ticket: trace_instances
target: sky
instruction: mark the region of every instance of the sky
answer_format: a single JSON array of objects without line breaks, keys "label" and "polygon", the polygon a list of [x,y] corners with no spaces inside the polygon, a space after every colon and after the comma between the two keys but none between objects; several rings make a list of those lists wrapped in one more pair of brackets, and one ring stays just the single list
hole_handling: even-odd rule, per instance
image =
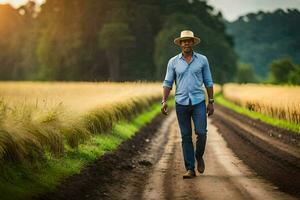
[{"label": "sky", "polygon": [[224,18],[228,20],[228,21],[232,21],[236,20],[240,16],[244,15],[251,12],[258,12],[259,10],[266,11],[273,11],[278,9],[279,8],[285,9],[290,8],[298,8],[299,11],[300,9],[300,0],[208,0],[208,4],[213,6],[216,9],[222,12]]},{"label": "sky", "polygon": [[[285,9],[290,8],[298,8],[300,11],[300,0],[207,0],[209,4],[216,8],[218,10],[222,12],[224,18],[228,20],[228,21],[232,21],[236,20],[239,16],[244,15],[251,12],[258,12],[259,10],[268,11],[273,11],[279,8]],[[0,4],[9,2],[11,4],[16,7],[27,2],[29,0],[0,0]],[[38,3],[42,3],[46,0],[34,0]]]},{"label": "sky", "polygon": [[[17,6],[22,5],[26,3],[27,2],[29,1],[27,0],[0,0],[0,4],[7,3],[9,3],[15,7],[19,7]],[[44,2],[46,0],[35,0],[35,2],[40,3]]]}]

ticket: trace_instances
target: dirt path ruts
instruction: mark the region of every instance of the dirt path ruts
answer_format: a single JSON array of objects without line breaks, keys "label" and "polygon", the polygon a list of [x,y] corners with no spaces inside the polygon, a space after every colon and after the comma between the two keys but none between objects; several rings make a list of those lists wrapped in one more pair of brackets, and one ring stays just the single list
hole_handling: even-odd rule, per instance
[{"label": "dirt path ruts", "polygon": [[[143,186],[144,178],[147,177],[152,165],[160,156],[162,152],[160,149],[166,141],[164,135],[160,134],[168,129],[169,122],[172,118],[165,119],[163,115],[158,115],[152,122],[144,127],[131,139],[122,143],[118,149],[110,153],[106,154],[84,169],[78,174],[72,176],[61,182],[60,186],[57,186],[56,190],[33,198],[35,200],[75,200],[118,199],[139,199],[139,194],[135,191],[140,191]],[[150,146],[157,146],[156,151],[150,151],[148,150]]]},{"label": "dirt path ruts", "polygon": [[[299,181],[298,172],[293,171],[297,165],[292,160],[287,164],[276,158],[272,160],[271,156],[258,148],[252,143],[240,136],[240,132],[244,133],[243,126],[235,126],[232,120],[226,120],[223,109],[216,106],[216,112],[208,121],[208,139],[205,154],[206,170],[204,174],[190,180],[183,180],[184,167],[181,148],[181,140],[175,112],[171,111],[169,117],[158,116],[151,124],[144,128],[131,140],[126,142],[116,151],[101,158],[79,174],[74,176],[63,182],[57,191],[41,196],[37,199],[81,199],[100,200],[113,199],[144,200],[153,199],[157,200],[164,199],[186,199],[190,200],[197,199],[272,199],[297,199],[286,193],[281,192],[272,182],[280,182],[281,186],[279,188],[297,196],[297,186],[293,186],[292,190],[288,189],[290,185],[286,185],[288,180]],[[265,176],[267,170],[272,177]],[[227,115],[237,117],[228,111]],[[267,178],[270,182],[262,178],[262,176]],[[250,169],[245,163],[252,167]],[[284,172],[282,177],[280,171]],[[288,150],[286,153],[292,152]]]},{"label": "dirt path ruts", "polygon": [[[272,182],[281,190],[296,196],[300,199],[300,150],[297,144],[299,143],[299,135],[293,136],[293,144],[287,145],[288,141],[283,141],[279,138],[269,137],[264,128],[260,128],[265,125],[262,122],[249,119],[221,106],[217,106],[214,116],[213,124],[217,126],[221,134],[235,154],[254,170],[259,175]],[[275,132],[279,128],[266,125],[269,132]],[[283,137],[290,135],[289,131],[284,130],[280,130]],[[258,126],[252,126],[254,121]]]},{"label": "dirt path ruts", "polygon": [[143,199],[187,199],[191,200],[196,199],[267,199],[296,199],[289,195],[278,191],[275,187],[270,183],[257,176],[257,174],[249,168],[239,159],[235,155],[229,148],[215,126],[211,124],[211,119],[209,119],[209,129],[207,147],[205,154],[206,170],[203,175],[198,175],[195,179],[187,180],[182,179],[182,175],[184,171],[181,148],[181,141],[177,123],[175,120],[168,133],[168,140],[163,155],[153,169],[143,192]]}]

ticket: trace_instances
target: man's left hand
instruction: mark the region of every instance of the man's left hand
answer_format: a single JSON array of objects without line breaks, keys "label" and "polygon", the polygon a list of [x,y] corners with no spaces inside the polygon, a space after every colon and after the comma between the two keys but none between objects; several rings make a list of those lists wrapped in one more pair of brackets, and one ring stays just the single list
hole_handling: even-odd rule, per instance
[{"label": "man's left hand", "polygon": [[214,105],[210,103],[209,102],[207,106],[207,110],[208,116],[209,116],[213,115],[214,111]]}]

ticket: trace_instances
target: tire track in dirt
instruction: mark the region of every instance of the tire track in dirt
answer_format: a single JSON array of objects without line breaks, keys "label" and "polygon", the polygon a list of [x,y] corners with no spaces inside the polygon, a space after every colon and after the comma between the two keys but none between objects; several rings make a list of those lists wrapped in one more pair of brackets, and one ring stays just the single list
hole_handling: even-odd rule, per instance
[{"label": "tire track in dirt", "polygon": [[202,175],[198,174],[196,178],[187,180],[181,178],[185,170],[183,162],[181,146],[181,140],[176,119],[173,121],[167,136],[168,140],[161,158],[153,168],[143,192],[142,200],[159,199],[200,199],[257,199],[296,199],[287,194],[278,191],[274,185],[260,177],[252,170],[248,167],[228,148],[227,144],[215,126],[211,122],[211,117],[208,121],[208,138],[206,151],[204,156],[206,163],[206,172]]},{"label": "tire track in dirt", "polygon": [[[287,141],[282,141],[280,137],[276,139],[266,134],[269,132],[275,132],[279,128],[268,125],[267,124],[268,130],[264,127],[264,123],[256,120],[251,120],[245,116],[241,116],[228,109],[221,106],[217,106],[215,115],[214,116],[213,124],[217,126],[221,134],[235,154],[249,166],[259,175],[270,181],[274,184],[281,190],[290,194],[300,197],[300,169],[299,148],[296,144],[298,143],[297,135],[292,137],[295,139],[289,146]],[[284,130],[280,130],[281,134],[285,134],[283,137],[290,135],[289,131]],[[254,123],[258,125],[251,125]]]},{"label": "tire track in dirt", "polygon": [[[128,141],[124,142],[117,150],[104,156],[78,174],[64,181],[58,189],[37,199],[49,200],[72,199],[106,200],[110,199],[117,200],[177,200],[205,200],[228,199],[232,200],[241,199],[265,199],[292,200],[297,198],[281,191],[269,181],[260,176],[262,171],[266,170],[274,174],[272,170],[275,170],[275,181],[282,177],[277,174],[280,169],[274,169],[279,163],[282,168],[293,165],[280,163],[283,160],[272,161],[252,143],[244,140],[239,134],[241,130],[236,127],[226,119],[226,115],[235,115],[227,112],[223,118],[217,113],[222,111],[216,105],[216,111],[214,115],[208,118],[208,134],[206,150],[204,156],[206,167],[204,174],[199,174],[193,179],[182,179],[182,175],[185,171],[183,161],[181,145],[181,139],[175,111],[171,110],[169,116],[165,117],[160,115],[152,122],[141,130],[138,134]],[[295,181],[300,177],[294,177]],[[245,164],[250,164],[251,168]],[[290,176],[284,180],[289,180]]]}]

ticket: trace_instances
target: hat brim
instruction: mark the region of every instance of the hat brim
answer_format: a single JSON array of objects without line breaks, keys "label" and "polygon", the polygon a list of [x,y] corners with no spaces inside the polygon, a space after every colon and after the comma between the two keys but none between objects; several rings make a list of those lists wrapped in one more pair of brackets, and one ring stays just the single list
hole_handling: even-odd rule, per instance
[{"label": "hat brim", "polygon": [[179,46],[180,46],[180,42],[181,40],[190,39],[190,38],[194,39],[194,43],[193,46],[194,46],[200,43],[201,42],[200,38],[196,37],[180,37],[175,39],[174,38],[174,43]]}]

